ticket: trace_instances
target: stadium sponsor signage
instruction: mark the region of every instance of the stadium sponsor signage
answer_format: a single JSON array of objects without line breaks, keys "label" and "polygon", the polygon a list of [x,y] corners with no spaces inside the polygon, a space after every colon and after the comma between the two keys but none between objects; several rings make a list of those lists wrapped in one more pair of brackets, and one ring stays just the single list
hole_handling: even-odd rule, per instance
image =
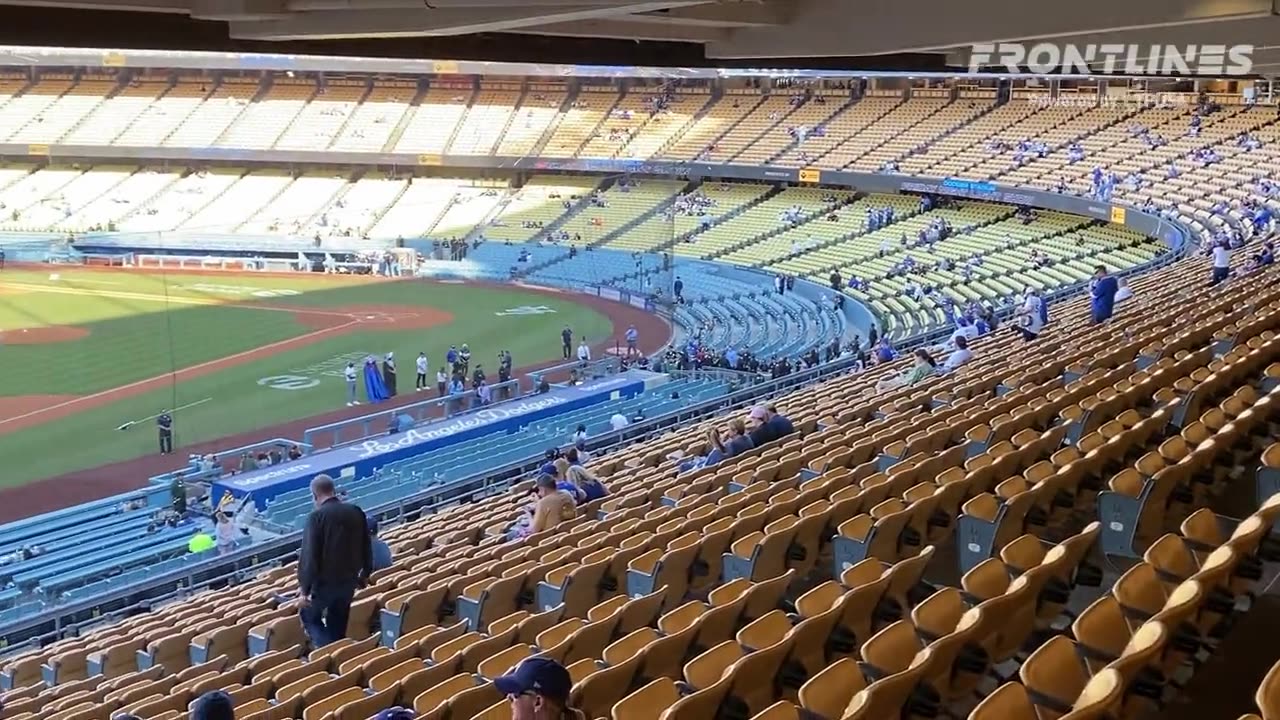
[{"label": "stadium sponsor signage", "polygon": [[442,423],[428,425],[420,429],[411,429],[389,440],[385,438],[368,440],[358,445],[360,449],[358,458],[363,459],[398,449],[409,447],[419,443],[448,437],[464,431],[484,427],[501,421],[519,417],[565,404],[570,400],[565,397],[548,396],[544,398],[521,402],[513,406],[489,408]]},{"label": "stadium sponsor signage", "polygon": [[298,462],[272,470],[265,470],[236,481],[236,486],[247,489],[287,478],[292,478],[308,474],[312,471],[313,465],[307,462]]},{"label": "stadium sponsor signage", "polygon": [[[397,433],[313,453],[302,460],[214,480],[212,491],[216,498],[230,492],[235,498],[251,494],[260,509],[265,509],[267,502],[279,495],[304,488],[311,477],[321,472],[336,476],[367,477],[376,469],[407,458],[423,456],[433,450],[454,445],[485,434],[511,432],[528,423],[622,397],[631,397],[643,391],[651,384],[659,383],[666,377],[649,372],[634,370],[574,387],[560,387],[543,394],[528,397]],[[384,423],[387,414],[384,410],[365,417],[372,422]]]}]

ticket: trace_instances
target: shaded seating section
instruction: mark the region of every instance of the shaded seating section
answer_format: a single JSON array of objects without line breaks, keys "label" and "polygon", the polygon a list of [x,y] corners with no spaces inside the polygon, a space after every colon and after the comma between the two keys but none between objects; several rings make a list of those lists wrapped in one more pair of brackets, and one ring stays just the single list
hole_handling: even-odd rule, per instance
[{"label": "shaded seating section", "polygon": [[[679,458],[704,452],[708,420],[591,461],[612,492],[587,512],[545,533],[509,543],[502,534],[526,502],[525,486],[388,528],[382,533],[398,560],[357,594],[346,640],[308,652],[288,593],[295,583],[291,564],[9,658],[0,669],[6,708],[17,718],[125,710],[147,717],[171,717],[205,689],[226,688],[243,706],[237,717],[363,717],[398,702],[434,718],[503,718],[502,700],[485,681],[532,653],[552,656],[570,667],[576,703],[592,718],[911,717],[1137,717],[1170,701],[1191,672],[1227,637],[1276,553],[1269,535],[1279,506],[1266,496],[1252,515],[1233,521],[1206,509],[1221,494],[1273,471],[1277,391],[1261,389],[1275,360],[1280,304],[1272,270],[1206,291],[1197,261],[1183,261],[1138,278],[1117,322],[1093,327],[1081,300],[1066,301],[1039,342],[1009,346],[997,338],[980,338],[970,364],[915,386],[876,391],[877,372],[836,377],[774,399],[798,432],[710,467],[681,473]],[[1131,524],[1110,510],[1110,498],[1138,487],[1135,530],[1123,545],[1107,539]],[[1102,570],[1102,554],[1131,559],[1119,577]],[[966,517],[991,523],[990,541],[980,539]]]}]

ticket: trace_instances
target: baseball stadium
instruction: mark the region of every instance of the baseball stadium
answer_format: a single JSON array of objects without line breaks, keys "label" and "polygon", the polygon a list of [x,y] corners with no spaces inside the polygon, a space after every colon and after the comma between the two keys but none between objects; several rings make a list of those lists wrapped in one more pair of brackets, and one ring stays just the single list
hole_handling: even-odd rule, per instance
[{"label": "baseball stadium", "polygon": [[[1236,720],[1280,720],[1280,653],[1266,639],[1279,624],[1280,292],[1274,254],[1280,196],[1280,106],[1265,38],[1275,13],[1149,3],[1012,17],[998,0],[921,4],[930,24],[891,4],[780,0],[399,2],[137,0],[130,3],[0,2],[0,712],[6,720]],[[1162,64],[996,65],[1011,36],[1072,48],[1105,40],[1166,50]],[[1201,42],[1199,30],[1236,64],[1168,66],[1176,48]]]}]

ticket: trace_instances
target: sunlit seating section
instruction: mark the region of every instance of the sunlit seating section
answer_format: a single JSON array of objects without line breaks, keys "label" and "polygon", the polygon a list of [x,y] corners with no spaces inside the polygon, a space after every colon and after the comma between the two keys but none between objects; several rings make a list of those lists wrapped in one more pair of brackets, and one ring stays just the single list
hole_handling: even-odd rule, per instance
[{"label": "sunlit seating section", "polygon": [[[595,244],[608,237],[618,233],[629,234],[636,232],[638,228],[628,226],[639,221],[647,215],[661,213],[659,206],[671,201],[686,183],[679,181],[646,178],[627,182],[620,180],[599,195],[606,207],[589,204],[560,226],[572,238],[580,235],[584,244]],[[657,227],[650,226],[638,242],[659,243],[664,233],[661,225]]]},{"label": "sunlit seating section", "polygon": [[6,175],[12,180],[0,188],[0,206],[4,207],[0,214],[0,220],[6,227],[14,229],[34,229],[38,226],[28,221],[28,216],[47,217],[49,212],[42,206],[48,198],[53,196],[83,173],[83,171],[70,168],[46,168],[31,172],[21,166],[6,169],[0,177],[0,183]]},{"label": "sunlit seating section", "polygon": [[[709,258],[717,256],[732,249],[749,245],[764,236],[783,231],[789,223],[783,218],[784,213],[798,209],[800,220],[827,214],[830,210],[852,197],[852,191],[838,190],[828,190],[812,187],[789,187],[733,217],[702,232],[697,233],[676,245],[673,250],[677,255]],[[834,202],[824,201],[824,197],[834,198]]]},{"label": "sunlit seating section", "polygon": [[551,135],[539,155],[549,157],[576,157],[584,145],[593,141],[598,127],[610,117],[613,109],[621,99],[616,88],[606,85],[584,85],[571,103],[567,112],[561,114],[551,128]]},{"label": "sunlit seating section", "polygon": [[[563,113],[552,126],[547,143],[539,153],[550,158],[575,158],[589,146],[593,147],[618,146],[617,141],[600,140],[599,129],[614,121],[622,122],[621,118],[614,118],[614,111],[634,107],[639,114],[641,96],[636,94],[624,97],[619,94],[617,88],[605,85],[587,85],[581,88],[568,107],[567,113]],[[613,147],[604,158],[612,158]]]},{"label": "sunlit seating section", "polygon": [[[97,145],[112,144],[119,135],[157,102],[169,89],[169,78],[144,76],[132,80],[113,95],[109,96],[79,121],[77,125],[61,137],[57,142],[74,145]],[[84,92],[83,83],[72,91],[77,93]]]},{"label": "sunlit seating section", "polygon": [[[76,173],[69,182],[59,184],[56,190],[22,210],[22,226],[29,230],[41,230],[49,228],[65,229],[66,222],[100,196],[116,187],[133,173],[134,167],[99,166],[83,172],[71,171]],[[61,174],[69,171],[45,169],[37,173],[53,172]]]},{"label": "sunlit seating section", "polygon": [[188,173],[178,180],[166,186],[163,190],[139,205],[131,212],[116,222],[120,230],[130,232],[155,232],[172,230],[180,226],[239,179],[243,173],[237,170],[203,170]]},{"label": "sunlit seating section", "polygon": [[248,235],[258,235],[263,234],[301,236],[304,230],[347,186],[348,180],[345,176],[335,175],[307,174],[296,178],[250,218],[236,228],[236,232]]},{"label": "sunlit seating section", "polygon": [[474,231],[480,230],[488,221],[510,191],[506,181],[477,181],[475,185],[458,189],[452,203],[429,233],[430,238],[466,238]]},{"label": "sunlit seating section", "polygon": [[[985,148],[989,140],[1004,136],[1010,128],[1044,108],[1050,100],[1046,92],[1031,97],[1015,98],[998,106],[952,133],[935,141],[922,151],[903,158],[899,163],[901,175],[959,176],[968,165],[986,157]],[[972,89],[960,91],[961,100],[971,96],[978,101],[995,101],[995,90]],[[1028,137],[1008,133],[1013,144]],[[964,162],[954,159],[966,153]]]},{"label": "sunlit seating section", "polygon": [[[796,107],[797,97],[803,96],[803,90],[793,89],[789,91],[775,91],[753,107],[735,124],[726,128],[724,133],[707,144],[700,152],[692,148],[687,159],[699,158],[706,162],[719,163],[727,163],[745,149],[751,146],[764,134],[779,125]],[[836,100],[834,98],[827,100],[828,105]]]},{"label": "sunlit seating section", "polygon": [[657,155],[690,128],[696,116],[712,102],[709,90],[703,87],[675,89],[668,108],[651,116],[630,134],[630,139],[615,156],[622,159],[649,159]]},{"label": "sunlit seating section", "polygon": [[411,115],[394,147],[394,152],[434,155],[443,154],[451,137],[458,129],[458,125],[468,108],[469,102],[475,91],[470,84],[444,81],[433,85],[415,107],[410,109]]},{"label": "sunlit seating section", "polygon": [[531,82],[497,145],[495,155],[507,157],[520,157],[532,155],[547,132],[561,117],[560,110],[568,93],[564,85],[559,84]]},{"label": "sunlit seating section", "polygon": [[376,238],[411,238],[425,236],[452,204],[455,193],[462,187],[467,186],[467,181],[448,178],[413,178],[390,206],[386,209],[367,232],[370,236]]},{"label": "sunlit seating section", "polygon": [[460,123],[447,154],[466,155],[491,155],[504,131],[516,116],[515,111],[521,96],[520,84],[515,82],[484,82]]},{"label": "sunlit seating section", "polygon": [[655,157],[662,159],[678,161],[701,160],[711,146],[719,138],[729,132],[760,103],[764,102],[766,97],[753,88],[728,88],[722,97],[711,105],[702,116],[695,119],[684,131],[677,134]]},{"label": "sunlit seating section", "polygon": [[991,102],[984,103],[973,100],[950,100],[950,90],[915,90],[912,100],[899,107],[889,116],[860,133],[856,141],[860,146],[857,157],[849,158],[845,147],[837,148],[825,161],[832,165],[843,162],[843,166],[853,171],[868,172],[880,171],[888,162],[894,162],[925,147],[938,138],[960,127],[993,107]]},{"label": "sunlit seating section", "polygon": [[54,226],[58,229],[70,232],[83,232],[91,230],[106,231],[118,226],[119,220],[145,206],[153,197],[183,177],[181,171],[142,168],[134,171],[120,182]]},{"label": "sunlit seating section", "polygon": [[[533,239],[554,223],[559,218],[582,204],[584,199],[599,183],[599,178],[575,176],[534,176],[517,191],[506,205],[481,233],[486,240],[523,242]],[[570,203],[570,208],[565,207],[566,202]]]},{"label": "sunlit seating section", "polygon": [[[255,78],[227,77],[206,96],[199,106],[189,113],[163,141],[164,147],[212,147],[223,134],[250,105],[259,91],[259,80]],[[156,144],[142,139],[129,144]],[[167,104],[166,99],[162,99],[160,104]]]},{"label": "sunlit seating section", "polygon": [[[271,148],[281,136],[295,121],[318,91],[315,81],[293,78],[275,79],[266,93],[249,103],[249,105],[214,143],[217,147],[228,147],[260,149]],[[337,91],[336,95],[341,95],[342,91]]]},{"label": "sunlit seating section", "polygon": [[787,130],[805,128],[811,131],[814,127],[825,126],[849,101],[847,91],[817,91],[811,98],[789,113],[782,122],[765,131],[758,139],[748,145],[729,162],[734,164],[753,165],[766,164],[785,150],[794,146],[797,142]]},{"label": "sunlit seating section", "polygon": [[898,217],[904,217],[918,209],[918,201],[910,196],[872,194],[842,206],[833,206],[829,211],[814,214],[805,222],[772,234],[760,235],[753,241],[717,258],[721,262],[752,266],[760,266],[825,245],[855,236],[865,231],[866,209],[892,207]]},{"label": "sunlit seating section", "polygon": [[[62,121],[51,116],[45,118],[45,114],[60,98],[76,84],[73,78],[70,74],[55,74],[51,73],[27,87],[0,107],[0,133],[6,141],[19,142],[14,137],[40,137],[40,131],[47,119],[52,125],[61,125]],[[34,125],[34,130],[27,130],[28,125]],[[46,138],[35,142],[49,142]]]},{"label": "sunlit seating section", "polygon": [[339,132],[330,149],[337,151],[354,152],[377,152],[383,150],[404,115],[411,107],[411,103],[418,94],[417,86],[413,83],[404,81],[378,80]]},{"label": "sunlit seating section", "polygon": [[232,233],[257,212],[269,204],[292,183],[290,175],[281,171],[258,171],[245,174],[219,193],[177,228],[181,232],[220,233]]},{"label": "sunlit seating section", "polygon": [[[907,253],[900,242],[902,237],[913,238],[934,219],[946,219],[959,234],[966,227],[991,222],[1000,217],[1011,214],[1013,209],[1009,207],[984,203],[961,202],[957,206],[910,216],[872,232],[860,234],[848,239],[769,265],[769,270],[812,277],[826,285],[828,273],[839,268],[845,278],[871,271],[869,263],[891,264],[903,258]],[[889,253],[882,258],[877,258],[883,245],[889,247]]]},{"label": "sunlit seating section", "polygon": [[[610,240],[608,244],[610,248],[649,252],[656,250],[698,230],[704,222],[714,224],[724,220],[770,192],[773,188],[768,185],[735,183],[702,183],[690,194],[680,195],[671,207],[646,219],[636,228]],[[706,198],[714,204],[706,207],[695,203],[695,198]],[[679,211],[683,200],[685,212]]]},{"label": "sunlit seating section", "polygon": [[213,84],[198,78],[179,78],[160,98],[137,113],[122,131],[115,136],[111,143],[120,146],[156,146],[169,136],[202,105]]},{"label": "sunlit seating section", "polygon": [[[905,102],[901,90],[872,90],[864,97],[843,109],[821,125],[823,133],[814,134],[815,126],[806,126],[807,136],[785,151],[773,162],[780,165],[792,167],[821,166],[834,168],[839,166],[834,162],[824,159],[830,152],[850,142],[852,137],[892,112]],[[796,127],[789,117],[784,126]],[[828,99],[828,108],[835,99]]]},{"label": "sunlit seating section", "polygon": [[295,150],[324,150],[328,149],[356,111],[367,91],[366,82],[340,79],[323,82],[316,90],[314,97],[301,109],[273,145],[276,149]]},{"label": "sunlit seating section", "polygon": [[304,237],[312,238],[316,236],[341,238],[366,236],[377,220],[396,200],[409,184],[406,179],[384,176],[375,172],[368,172],[357,180],[346,184],[326,207],[311,216],[310,220],[298,233]]}]

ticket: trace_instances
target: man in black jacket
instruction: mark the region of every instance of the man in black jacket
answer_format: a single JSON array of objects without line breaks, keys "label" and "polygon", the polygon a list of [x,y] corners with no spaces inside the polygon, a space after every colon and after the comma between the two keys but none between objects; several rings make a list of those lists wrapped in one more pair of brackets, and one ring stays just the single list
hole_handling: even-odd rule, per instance
[{"label": "man in black jacket", "polygon": [[310,488],[316,508],[309,516],[303,537],[298,573],[300,596],[300,619],[314,647],[318,648],[345,637],[351,603],[356,589],[365,586],[373,570],[372,545],[365,514],[358,506],[339,501],[333,479],[321,473],[312,480]]}]

